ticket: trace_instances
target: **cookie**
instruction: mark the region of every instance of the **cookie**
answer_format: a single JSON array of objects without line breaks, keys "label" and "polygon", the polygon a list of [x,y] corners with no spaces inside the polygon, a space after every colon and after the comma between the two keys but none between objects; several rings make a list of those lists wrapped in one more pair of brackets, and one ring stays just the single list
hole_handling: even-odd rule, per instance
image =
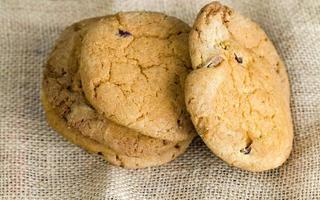
[{"label": "cookie", "polygon": [[145,156],[139,157],[129,156],[122,154],[120,154],[107,146],[108,145],[103,144],[84,135],[78,130],[67,125],[66,121],[61,118],[52,107],[43,93],[41,95],[41,99],[46,116],[48,122],[50,126],[74,144],[78,145],[91,153],[95,153],[101,155],[109,162],[114,165],[133,169],[142,168],[160,165],[167,163],[173,160],[186,151],[187,147],[188,147],[192,140],[193,139],[189,139],[178,143],[174,146],[168,149],[160,154],[156,154]]},{"label": "cookie", "polygon": [[263,31],[256,24],[241,16],[233,10],[214,1],[202,9],[195,22],[189,38],[191,58],[194,70],[187,76],[185,88],[186,105],[196,129],[203,140],[213,153],[231,165],[243,169],[251,171],[262,171],[275,168],[283,164],[289,156],[292,148],[293,136],[293,130],[289,102],[289,87],[287,75],[283,64],[272,44]]},{"label": "cookie", "polygon": [[[223,47],[227,47],[228,43],[221,43],[230,37],[245,48],[249,49],[259,56],[267,60],[270,64],[269,66],[277,73],[282,83],[283,90],[289,101],[290,93],[290,89],[288,77],[286,69],[272,42],[261,27],[250,19],[243,16],[234,10],[220,4],[220,3],[215,2],[203,7],[197,17],[197,22],[195,22],[189,38],[190,49],[190,53],[192,57],[192,65],[194,69],[201,67],[201,64],[209,62],[212,57],[212,53],[220,49],[215,49],[216,47],[212,45],[206,45],[214,40],[215,45],[220,42]],[[218,29],[221,35],[215,34],[211,34],[213,31]],[[210,30],[212,31],[203,31],[204,29]],[[214,21],[214,23],[210,23],[209,21]]]},{"label": "cookie", "polygon": [[172,142],[165,140],[157,139],[142,135],[130,129],[112,122],[96,112],[85,98],[82,90],[82,86],[78,70],[79,63],[78,63],[82,40],[87,29],[100,18],[95,18],[82,21],[71,26],[64,31],[59,38],[55,47],[49,58],[44,71],[43,92],[47,97],[48,101],[60,118],[64,119],[67,125],[77,130],[84,136],[108,146],[115,152],[128,156],[135,157],[148,156],[161,153],[175,147],[178,142]]},{"label": "cookie", "polygon": [[190,58],[188,52],[188,42],[189,26],[176,18],[153,12],[130,12],[128,13],[119,13],[112,17],[100,20],[88,31],[83,40],[80,63],[80,74],[85,95],[94,108],[108,119],[116,123],[130,128],[145,135],[171,141],[182,141],[188,139],[193,133],[193,127],[185,108],[184,99],[184,81],[191,68]]}]

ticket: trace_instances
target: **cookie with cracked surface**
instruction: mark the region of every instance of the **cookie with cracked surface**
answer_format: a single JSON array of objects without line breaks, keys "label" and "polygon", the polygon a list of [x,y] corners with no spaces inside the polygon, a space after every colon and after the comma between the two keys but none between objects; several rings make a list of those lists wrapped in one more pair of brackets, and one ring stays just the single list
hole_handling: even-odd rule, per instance
[{"label": "cookie with cracked surface", "polygon": [[85,98],[82,89],[81,81],[78,71],[78,63],[82,40],[87,29],[100,18],[92,18],[76,23],[66,29],[61,35],[45,66],[43,84],[43,92],[59,117],[66,121],[68,126],[80,131],[81,134],[102,144],[107,145],[114,151],[123,155],[135,157],[148,156],[161,153],[173,148],[177,143],[145,136],[128,128],[122,126],[112,122],[99,114],[95,111]]},{"label": "cookie with cracked surface", "polygon": [[97,110],[110,120],[116,123],[130,128],[145,135],[157,138],[173,141],[182,141],[193,135],[193,127],[185,108],[184,99],[184,81],[191,68],[191,64],[188,51],[188,42],[189,26],[176,18],[153,12],[130,12],[128,13],[119,13],[109,19],[103,19],[96,23],[94,28],[90,29],[84,37],[81,53],[80,68],[80,74],[83,85],[83,89],[87,99],[93,106]]},{"label": "cookie with cracked surface", "polygon": [[283,164],[289,156],[292,148],[293,136],[293,130],[289,102],[288,84],[284,66],[278,69],[275,63],[282,63],[269,39],[259,42],[262,38],[266,38],[265,33],[249,20],[244,18],[231,9],[216,2],[212,2],[202,9],[195,22],[189,38],[191,58],[194,70],[187,76],[185,88],[186,105],[196,129],[203,140],[213,153],[231,165],[250,171],[262,171],[275,168]]},{"label": "cookie with cracked surface", "polygon": [[176,143],[173,147],[171,147],[160,153],[156,153],[152,155],[146,155],[138,157],[130,156],[117,152],[112,149],[107,145],[82,134],[78,129],[73,128],[68,125],[66,121],[60,117],[47,99],[44,93],[41,94],[41,99],[46,116],[48,124],[55,130],[62,135],[71,142],[79,146],[92,153],[95,153],[103,156],[105,160],[116,166],[133,169],[149,167],[160,165],[167,163],[175,159],[180,155],[185,152],[187,148],[192,141],[191,138],[181,142]]},{"label": "cookie with cracked surface", "polygon": [[[232,9],[217,2],[214,2],[203,7],[199,13],[197,19],[191,32],[190,33],[189,41],[190,47],[190,54],[192,58],[192,65],[194,69],[200,68],[203,63],[210,63],[213,54],[216,54],[220,47],[228,48],[228,44],[223,42],[231,38],[236,41],[242,46],[253,51],[256,55],[265,59],[270,63],[270,67],[277,73],[282,83],[283,91],[287,98],[289,104],[290,98],[290,87],[286,67],[278,54],[272,42],[261,27],[250,19],[240,14]],[[234,55],[240,60],[242,59],[241,55]],[[215,45],[206,45],[210,42],[211,44],[213,40]],[[203,31],[209,29],[212,31]],[[211,33],[215,31],[215,35]]]}]

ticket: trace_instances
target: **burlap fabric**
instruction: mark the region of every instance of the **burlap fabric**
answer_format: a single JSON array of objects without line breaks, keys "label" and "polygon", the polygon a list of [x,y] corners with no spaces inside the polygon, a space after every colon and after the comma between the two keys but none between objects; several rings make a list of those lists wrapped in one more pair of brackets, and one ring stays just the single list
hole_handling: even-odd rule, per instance
[{"label": "burlap fabric", "polygon": [[128,170],[112,166],[97,156],[88,154],[80,148],[71,144],[48,127],[39,100],[39,94],[42,66],[56,39],[65,26],[84,18],[109,14],[119,11],[132,10],[146,10],[161,11],[180,18],[191,24],[196,14],[207,1],[177,0],[147,0],[143,1],[133,0],[120,1],[95,0],[91,1],[61,0],[0,0],[0,199],[175,199],[320,199],[320,50],[320,0],[290,0],[286,1],[268,0],[223,1],[256,21],[267,31],[288,67],[292,90],[292,110],[295,129],[294,151],[285,165],[275,170],[262,173],[251,173],[229,167],[210,152],[198,137],[186,153],[175,161],[163,166],[137,170]]}]

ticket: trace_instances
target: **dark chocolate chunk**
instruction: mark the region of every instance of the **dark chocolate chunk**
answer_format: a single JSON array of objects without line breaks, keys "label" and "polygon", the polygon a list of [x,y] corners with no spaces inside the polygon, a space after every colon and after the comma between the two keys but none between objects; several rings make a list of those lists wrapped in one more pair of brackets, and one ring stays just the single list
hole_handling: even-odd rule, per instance
[{"label": "dark chocolate chunk", "polygon": [[250,153],[251,151],[251,147],[252,141],[250,141],[248,145],[244,148],[240,150],[240,152],[246,155]]},{"label": "dark chocolate chunk", "polygon": [[235,60],[239,63],[241,64],[243,61],[242,57],[238,57],[235,53],[234,56],[235,54]]},{"label": "dark chocolate chunk", "polygon": [[251,147],[253,141],[249,138],[249,142],[247,143],[246,147],[240,150],[240,152],[246,155],[250,153],[252,148]]},{"label": "dark chocolate chunk", "polygon": [[130,32],[119,29],[119,32],[118,33],[120,37],[127,37],[132,35]]}]

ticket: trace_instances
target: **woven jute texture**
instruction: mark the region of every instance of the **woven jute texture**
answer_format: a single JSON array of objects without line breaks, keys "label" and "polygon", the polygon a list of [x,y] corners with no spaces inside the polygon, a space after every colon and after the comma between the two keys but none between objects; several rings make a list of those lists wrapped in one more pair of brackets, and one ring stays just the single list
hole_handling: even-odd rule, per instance
[{"label": "woven jute texture", "polygon": [[287,162],[281,168],[261,173],[252,173],[229,167],[210,152],[200,139],[196,139],[185,154],[173,162],[159,167],[136,170],[129,170],[112,166],[99,157],[88,153],[67,141],[47,126],[39,99],[39,94],[42,66],[60,32],[68,25],[81,19],[128,10],[144,10],[159,11],[178,17],[191,24],[200,8],[209,1],[201,0],[117,0],[111,1],[103,0],[0,0],[0,199],[126,199],[130,200],[143,199],[320,199],[320,0],[258,0],[226,1],[222,2],[238,10],[260,24],[274,42],[288,69],[292,93],[291,105],[295,130],[295,136],[293,152]]}]

